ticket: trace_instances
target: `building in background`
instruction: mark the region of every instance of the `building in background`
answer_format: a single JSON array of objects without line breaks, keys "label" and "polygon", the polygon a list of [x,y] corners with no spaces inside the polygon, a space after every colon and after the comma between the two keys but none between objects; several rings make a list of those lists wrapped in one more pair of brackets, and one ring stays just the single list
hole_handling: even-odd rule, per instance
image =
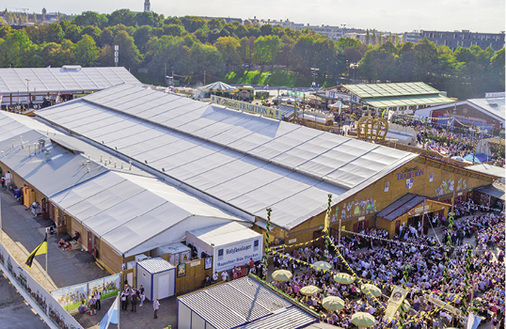
[{"label": "building in background", "polygon": [[42,104],[45,98],[52,102],[56,102],[73,99],[77,96],[87,94],[120,84],[140,84],[139,80],[123,67],[82,67],[78,65],[65,65],[60,68],[56,67],[38,68],[0,68],[0,81],[1,105],[2,109],[7,109],[5,107],[35,105]]},{"label": "building in background", "polygon": [[429,107],[415,112],[415,116],[431,118],[441,125],[446,125],[450,124],[456,127],[464,127],[475,126],[479,127],[481,131],[485,131],[495,136],[500,131],[504,132],[505,124],[505,92],[487,93],[484,98],[472,99],[435,106]]},{"label": "building in background", "polygon": [[426,38],[430,41],[434,42],[436,46],[441,45],[446,45],[453,51],[458,47],[468,48],[474,45],[478,46],[483,50],[490,47],[495,51],[497,51],[504,47],[505,41],[505,36],[504,31],[497,33],[487,33],[471,32],[467,30],[449,32],[445,31],[431,31],[419,30],[421,31],[405,32],[404,37],[405,41],[417,42],[421,39]]},{"label": "building in background", "polygon": [[353,103],[369,106],[377,109],[399,111],[410,110],[414,110],[434,105],[453,103],[455,101],[445,96],[442,92],[422,82],[408,82],[406,83],[391,83],[369,84],[354,84],[339,86],[342,90],[349,94]]}]

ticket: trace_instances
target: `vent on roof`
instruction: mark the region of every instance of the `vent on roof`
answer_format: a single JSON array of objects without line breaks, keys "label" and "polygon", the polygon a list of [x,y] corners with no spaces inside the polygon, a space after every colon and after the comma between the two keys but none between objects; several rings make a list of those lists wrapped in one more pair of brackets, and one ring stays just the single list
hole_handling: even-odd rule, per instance
[{"label": "vent on roof", "polygon": [[69,71],[80,71],[82,67],[79,65],[64,65],[63,64],[62,69]]}]

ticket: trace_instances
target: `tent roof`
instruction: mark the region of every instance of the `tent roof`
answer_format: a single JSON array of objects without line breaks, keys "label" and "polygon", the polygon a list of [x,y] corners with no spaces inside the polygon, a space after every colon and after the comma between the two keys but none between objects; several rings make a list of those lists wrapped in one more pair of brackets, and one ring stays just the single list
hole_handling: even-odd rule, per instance
[{"label": "tent roof", "polygon": [[325,211],[328,192],[337,197],[336,202],[361,189],[416,157],[415,154],[365,142],[305,127],[221,107],[132,85],[121,85],[69,102],[38,111],[37,115],[101,145],[150,167],[159,174],[226,204],[248,215],[265,218],[265,209],[270,207],[273,211],[272,223],[289,230],[309,218]]},{"label": "tent roof", "polygon": [[498,177],[499,178],[503,178],[503,180],[506,176],[506,172],[504,168],[505,167],[500,167],[491,165],[489,164],[482,163],[478,164],[472,165],[466,167],[466,169],[480,173]]},{"label": "tent roof", "polygon": [[389,221],[393,221],[400,216],[401,216],[423,202],[426,198],[426,197],[409,193],[408,193],[391,204],[378,213],[377,217],[383,218]]},{"label": "tent roof", "polygon": [[[87,157],[80,153],[75,154],[61,147],[36,130],[31,129],[30,121],[36,127],[45,126],[33,119],[5,112],[0,112],[0,148],[4,153],[0,158],[0,162],[4,163],[25,181],[45,195],[57,206],[98,236],[120,254],[126,254],[135,249],[137,254],[171,242],[180,241],[184,236],[186,230],[239,219],[177,188],[144,173],[144,177],[107,167],[93,160],[89,162],[89,173],[86,165]],[[44,138],[46,147],[51,150],[51,161],[45,161],[45,156],[42,152],[28,157],[28,146],[23,149],[19,146],[22,133],[24,143],[39,141]],[[165,238],[159,241],[158,236],[170,230],[172,239]],[[12,139],[16,141],[12,149]],[[150,243],[153,238],[157,243]]]},{"label": "tent roof", "polygon": [[70,66],[65,66],[61,68],[0,68],[0,92],[4,95],[11,93],[26,92],[27,88],[32,92],[42,93],[49,92],[90,91],[95,91],[120,84],[139,84],[140,82],[127,70],[123,67],[90,67]]},{"label": "tent roof", "polygon": [[220,284],[178,297],[178,302],[182,302],[186,306],[195,312],[214,328],[221,329],[237,328],[242,325],[246,328],[263,328],[267,329],[290,328],[301,328],[318,321],[317,317],[306,311],[277,294],[260,281],[248,276]]},{"label": "tent roof", "polygon": [[503,183],[495,182],[491,184],[477,188],[476,191],[478,191],[482,193],[499,199],[505,201],[505,186]]},{"label": "tent roof", "polygon": [[202,87],[201,88],[201,89],[210,91],[221,92],[230,92],[236,90],[236,88],[220,81],[216,82],[215,82]]},{"label": "tent roof", "polygon": [[352,84],[344,85],[342,86],[363,99],[378,98],[404,97],[409,96],[434,95],[441,94],[438,90],[422,82],[408,82],[406,83],[391,83],[369,84]]},{"label": "tent roof", "polygon": [[398,107],[404,106],[427,105],[446,104],[450,103],[454,103],[454,100],[444,96],[440,95],[424,95],[422,96],[414,96],[396,97],[376,98],[372,98],[364,100],[364,103],[377,108]]},{"label": "tent roof", "polygon": [[234,222],[231,222],[226,224],[197,229],[196,230],[188,231],[187,234],[190,234],[209,245],[219,246],[223,245],[252,238],[261,238],[262,235],[238,223]]},{"label": "tent roof", "polygon": [[169,270],[173,269],[176,267],[174,266],[164,259],[160,257],[154,257],[156,258],[146,259],[137,263],[137,264],[143,268],[151,274],[155,274]]}]

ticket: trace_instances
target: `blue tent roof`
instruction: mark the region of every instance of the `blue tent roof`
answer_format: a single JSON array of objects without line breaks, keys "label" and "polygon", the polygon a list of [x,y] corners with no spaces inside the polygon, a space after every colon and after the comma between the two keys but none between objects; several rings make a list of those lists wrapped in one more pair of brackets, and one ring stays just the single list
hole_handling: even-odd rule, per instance
[{"label": "blue tent roof", "polygon": [[[486,155],[482,153],[476,153],[474,157],[474,162],[477,163],[482,163],[491,160],[491,158]],[[462,159],[472,162],[473,162],[473,153],[471,153],[467,155]]]}]

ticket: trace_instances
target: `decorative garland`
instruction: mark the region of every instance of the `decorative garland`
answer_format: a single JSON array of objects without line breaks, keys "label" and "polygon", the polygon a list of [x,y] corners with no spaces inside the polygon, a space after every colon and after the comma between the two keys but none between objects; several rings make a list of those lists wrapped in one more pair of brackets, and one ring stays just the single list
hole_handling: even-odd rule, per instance
[{"label": "decorative garland", "polygon": [[448,223],[449,221],[447,239],[446,243],[447,247],[445,251],[444,269],[443,276],[444,280],[443,281],[444,285],[449,283],[448,274],[448,269],[449,257],[448,255],[451,248],[451,243],[453,231],[453,227],[454,215],[453,211],[448,214]]}]

